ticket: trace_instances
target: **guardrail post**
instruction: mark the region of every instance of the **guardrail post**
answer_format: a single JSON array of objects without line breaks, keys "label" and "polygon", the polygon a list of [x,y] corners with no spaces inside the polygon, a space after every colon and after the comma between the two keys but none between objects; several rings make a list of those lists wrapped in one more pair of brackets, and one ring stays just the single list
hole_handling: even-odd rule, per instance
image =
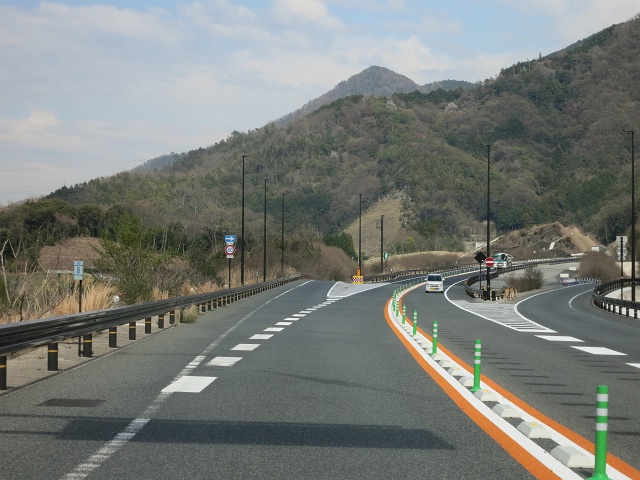
[{"label": "guardrail post", "polygon": [[109,347],[112,348],[116,348],[117,346],[117,327],[110,327],[109,330]]},{"label": "guardrail post", "polygon": [[474,384],[470,391],[475,392],[481,389],[480,387],[481,367],[481,340],[477,339],[475,340],[474,363]]},{"label": "guardrail post", "polygon": [[171,310],[169,314],[169,324],[171,325],[175,324],[175,320],[176,316],[175,314],[175,310]]},{"label": "guardrail post", "polygon": [[58,371],[58,343],[56,342],[48,345],[48,371]]},{"label": "guardrail post", "polygon": [[129,340],[136,340],[136,322],[130,322],[129,325]]},{"label": "guardrail post", "polygon": [[145,334],[151,334],[152,324],[152,317],[146,317],[145,320]]},{"label": "guardrail post", "polygon": [[7,357],[5,356],[0,356],[0,390],[6,390],[7,388]]},{"label": "guardrail post", "polygon": [[160,313],[162,314],[158,314],[158,327],[159,329],[163,329],[165,328],[164,321],[164,313]]},{"label": "guardrail post", "polygon": [[88,358],[92,357],[93,352],[92,349],[92,335],[91,333],[89,334],[85,334],[83,337],[83,342],[82,356]]},{"label": "guardrail post", "polygon": [[594,474],[587,480],[610,480],[606,473],[607,441],[608,419],[608,386],[597,386],[596,413],[595,455],[595,463]]}]

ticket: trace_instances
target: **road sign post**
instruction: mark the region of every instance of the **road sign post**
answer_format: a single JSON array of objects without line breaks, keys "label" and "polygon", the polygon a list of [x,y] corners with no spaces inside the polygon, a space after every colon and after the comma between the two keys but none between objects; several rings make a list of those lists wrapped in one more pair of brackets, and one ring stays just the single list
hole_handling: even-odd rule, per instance
[{"label": "road sign post", "polygon": [[225,243],[224,252],[228,261],[228,288],[231,288],[231,259],[233,259],[236,252],[236,243],[237,239],[235,235],[225,235]]}]

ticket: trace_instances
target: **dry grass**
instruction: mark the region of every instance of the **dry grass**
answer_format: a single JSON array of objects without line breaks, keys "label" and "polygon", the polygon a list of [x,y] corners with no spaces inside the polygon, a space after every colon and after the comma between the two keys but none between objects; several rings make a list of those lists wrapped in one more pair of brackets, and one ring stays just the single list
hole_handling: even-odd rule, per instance
[{"label": "dry grass", "polygon": [[[83,311],[90,311],[106,309],[116,306],[114,298],[117,294],[116,288],[112,285],[107,283],[91,281],[83,281],[82,307]],[[54,316],[78,313],[79,305],[77,292],[67,296],[57,305],[51,311],[51,315]]]},{"label": "dry grass", "polygon": [[537,268],[526,268],[521,275],[509,274],[506,278],[506,284],[515,287],[518,292],[524,292],[538,289],[542,287],[543,281],[543,273]]},{"label": "dry grass", "polygon": [[181,310],[180,317],[180,323],[193,323],[197,320],[198,314],[198,310],[197,306],[193,305],[189,307]]},{"label": "dry grass", "polygon": [[581,259],[578,275],[582,277],[589,277],[596,278],[603,282],[615,280],[620,278],[620,270],[613,257],[601,252],[588,252]]}]

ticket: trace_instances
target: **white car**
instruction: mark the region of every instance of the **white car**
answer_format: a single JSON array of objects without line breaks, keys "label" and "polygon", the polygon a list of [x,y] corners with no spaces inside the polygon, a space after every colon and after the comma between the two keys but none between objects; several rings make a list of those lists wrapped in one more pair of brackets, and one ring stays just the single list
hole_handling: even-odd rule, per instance
[{"label": "white car", "polygon": [[426,278],[426,282],[425,291],[426,293],[433,292],[438,292],[443,293],[444,291],[443,277],[439,274],[429,274]]}]

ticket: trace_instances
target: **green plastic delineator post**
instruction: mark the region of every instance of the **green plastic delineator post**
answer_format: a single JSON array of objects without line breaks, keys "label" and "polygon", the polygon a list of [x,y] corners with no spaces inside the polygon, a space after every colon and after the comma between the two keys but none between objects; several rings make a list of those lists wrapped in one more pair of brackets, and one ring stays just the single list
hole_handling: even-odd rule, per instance
[{"label": "green plastic delineator post", "polygon": [[434,320],[433,325],[433,342],[432,355],[436,355],[437,354],[438,336],[438,322]]},{"label": "green plastic delineator post", "polygon": [[403,305],[402,310],[402,322],[403,326],[405,324],[406,316],[406,305]]},{"label": "green plastic delineator post", "polygon": [[481,389],[480,387],[481,367],[481,340],[475,340],[474,363],[474,384],[470,391],[475,392]]},{"label": "green plastic delineator post", "polygon": [[413,336],[415,337],[417,333],[417,310],[414,310],[413,317]]},{"label": "green plastic delineator post", "polygon": [[608,417],[608,386],[597,386],[596,413],[595,453],[595,463],[594,474],[587,480],[610,480],[606,473],[607,443]]}]

